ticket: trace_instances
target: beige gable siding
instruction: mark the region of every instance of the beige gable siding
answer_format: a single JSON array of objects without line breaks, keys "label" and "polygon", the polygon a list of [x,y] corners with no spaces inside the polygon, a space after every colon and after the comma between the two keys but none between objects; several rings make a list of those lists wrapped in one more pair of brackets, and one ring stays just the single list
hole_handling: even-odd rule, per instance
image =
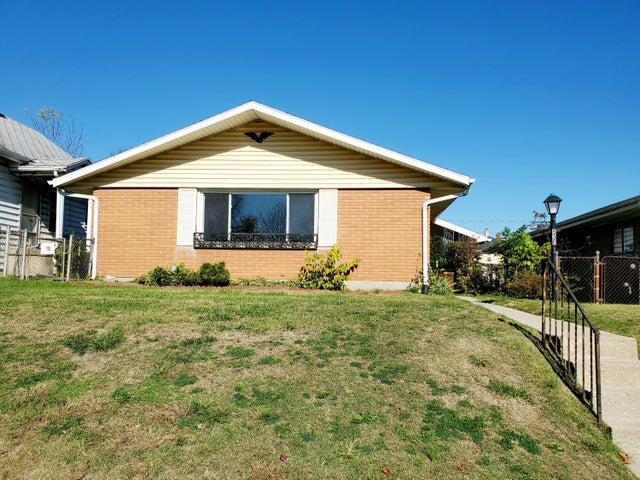
[{"label": "beige gable siding", "polygon": [[[272,189],[297,188],[434,188],[447,186],[446,182],[419,172],[335,146],[280,127],[257,121],[209,137],[76,183],[72,188],[156,188],[171,187]],[[270,131],[275,133],[262,144],[255,142],[242,133],[249,131]]]}]

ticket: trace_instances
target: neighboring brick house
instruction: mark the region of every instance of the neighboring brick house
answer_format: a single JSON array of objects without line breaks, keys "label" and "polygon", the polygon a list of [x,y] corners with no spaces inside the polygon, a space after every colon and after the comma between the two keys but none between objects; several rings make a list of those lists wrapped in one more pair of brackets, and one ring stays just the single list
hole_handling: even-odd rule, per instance
[{"label": "neighboring brick house", "polygon": [[146,272],[156,266],[182,263],[193,268],[204,262],[225,261],[233,277],[295,278],[302,265],[306,251],[323,251],[338,243],[346,259],[358,257],[362,260],[349,285],[354,288],[404,288],[428,263],[430,222],[475,182],[472,178],[377,146],[255,102],[250,102],[51,181],[62,195],[71,192],[92,195],[91,210],[98,220],[91,234],[97,238],[97,275],[131,278]]},{"label": "neighboring brick house", "polygon": [[[557,224],[559,249],[562,256],[594,256],[598,251],[601,257],[610,256],[640,256],[640,195],[638,195],[562,221]],[[533,239],[542,244],[550,239],[548,229],[541,229],[532,233]]]}]

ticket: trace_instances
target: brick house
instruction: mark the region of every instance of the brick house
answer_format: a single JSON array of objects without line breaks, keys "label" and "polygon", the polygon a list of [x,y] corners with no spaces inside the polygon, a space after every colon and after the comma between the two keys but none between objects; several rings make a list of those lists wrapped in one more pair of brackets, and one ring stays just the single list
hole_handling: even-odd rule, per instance
[{"label": "brick house", "polygon": [[329,129],[259,103],[252,101],[53,180],[61,199],[70,193],[88,195],[91,207],[90,235],[96,239],[93,276],[136,277],[159,265],[183,264],[194,268],[204,262],[225,261],[233,277],[295,278],[304,260],[305,251],[323,251],[338,243],[345,258],[360,257],[361,263],[348,285],[352,288],[404,288],[428,263],[430,224],[455,199],[466,194],[474,179],[447,169],[412,158]]}]

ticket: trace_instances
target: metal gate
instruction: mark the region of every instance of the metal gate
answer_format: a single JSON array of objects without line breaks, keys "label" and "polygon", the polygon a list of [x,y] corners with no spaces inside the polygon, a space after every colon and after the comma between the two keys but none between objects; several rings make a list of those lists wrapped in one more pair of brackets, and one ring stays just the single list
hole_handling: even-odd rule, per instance
[{"label": "metal gate", "polygon": [[609,256],[602,259],[603,270],[602,279],[603,302],[607,303],[630,304],[640,304],[640,257],[618,256]]},{"label": "metal gate", "polygon": [[597,261],[596,257],[562,257],[559,261],[560,271],[566,280],[577,300],[583,303],[588,303],[596,301],[595,294],[595,274],[597,266]]}]

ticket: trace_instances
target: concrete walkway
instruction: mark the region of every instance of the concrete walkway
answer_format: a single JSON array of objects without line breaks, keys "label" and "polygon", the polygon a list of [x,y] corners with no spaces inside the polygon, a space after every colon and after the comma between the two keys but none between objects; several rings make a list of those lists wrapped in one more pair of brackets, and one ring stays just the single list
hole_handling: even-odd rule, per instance
[{"label": "concrete walkway", "polygon": [[[636,339],[601,331],[600,341],[601,359],[602,413],[604,422],[611,427],[613,439],[617,446],[630,457],[630,470],[636,475],[640,477],[640,366]],[[489,303],[483,303],[471,297],[459,297],[463,299],[541,332],[541,317],[511,308]]]}]

